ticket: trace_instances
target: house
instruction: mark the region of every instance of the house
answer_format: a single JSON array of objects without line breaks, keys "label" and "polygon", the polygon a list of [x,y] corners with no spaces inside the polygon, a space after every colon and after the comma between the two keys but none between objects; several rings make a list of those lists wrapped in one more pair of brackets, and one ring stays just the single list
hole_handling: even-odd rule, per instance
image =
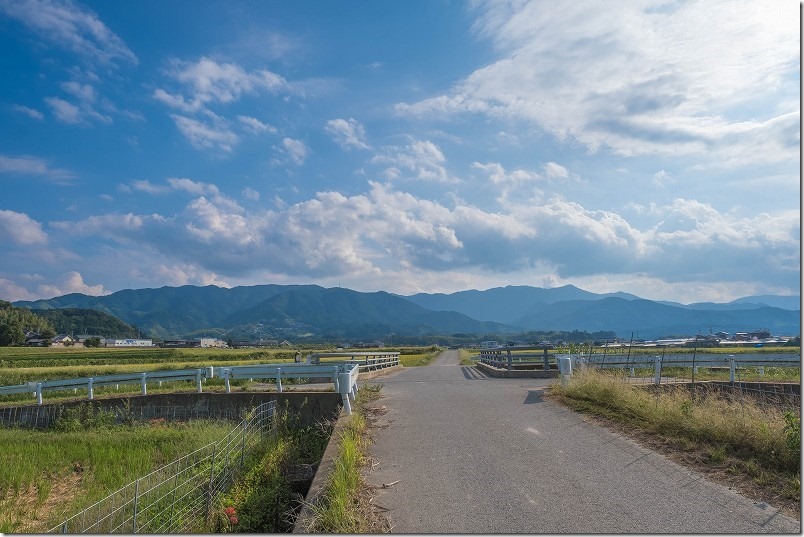
[{"label": "house", "polygon": [[51,340],[53,346],[69,346],[74,345],[75,341],[73,338],[68,335],[64,334],[59,334]]}]

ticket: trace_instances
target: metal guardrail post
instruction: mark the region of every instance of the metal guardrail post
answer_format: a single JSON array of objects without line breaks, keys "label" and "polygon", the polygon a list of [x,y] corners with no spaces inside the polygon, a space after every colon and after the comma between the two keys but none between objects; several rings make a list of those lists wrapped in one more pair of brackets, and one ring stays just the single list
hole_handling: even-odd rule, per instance
[{"label": "metal guardrail post", "polygon": [[231,392],[230,381],[230,370],[226,369],[225,368],[223,374],[225,381],[225,389],[226,393],[230,393]]},{"label": "metal guardrail post", "polygon": [[38,406],[43,404],[42,391],[42,384],[41,382],[36,384],[36,396]]},{"label": "metal guardrail post", "polygon": [[93,401],[94,397],[94,379],[95,378],[91,377],[88,380],[88,399]]},{"label": "metal guardrail post", "polygon": [[278,393],[282,393],[281,371],[281,369],[279,366],[277,369],[276,367],[276,379],[277,391]]},{"label": "metal guardrail post", "polygon": [[142,391],[142,395],[147,395],[147,373],[142,373],[141,386]]},{"label": "metal guardrail post", "polygon": [[655,383],[656,385],[660,385],[661,381],[661,359],[658,355],[654,358],[655,378]]},{"label": "metal guardrail post", "polygon": [[200,368],[197,372],[196,379],[197,389],[197,393],[202,393],[202,381],[201,376],[202,378],[202,371]]}]

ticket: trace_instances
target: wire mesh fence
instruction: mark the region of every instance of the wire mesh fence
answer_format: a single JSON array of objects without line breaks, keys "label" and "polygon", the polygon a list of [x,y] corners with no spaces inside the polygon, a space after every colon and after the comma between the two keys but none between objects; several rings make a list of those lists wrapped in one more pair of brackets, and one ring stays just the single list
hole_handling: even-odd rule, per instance
[{"label": "wire mesh fence", "polygon": [[205,521],[218,495],[228,489],[245,464],[247,456],[269,432],[275,431],[275,401],[269,401],[261,404],[250,411],[238,426],[219,442],[211,443],[136,480],[52,528],[48,533],[196,533],[205,531]]},{"label": "wire mesh fence", "polygon": [[[123,405],[118,405],[107,410],[115,415],[115,422],[120,423],[131,420],[146,420],[163,418],[167,421],[183,421],[191,419],[211,419],[232,420],[241,418],[241,410],[236,407],[214,408],[192,408],[175,405],[144,405],[137,408],[131,408]],[[74,406],[70,405],[54,404],[41,406],[35,405],[0,407],[0,426],[40,429],[51,428],[67,412]],[[90,401],[80,403],[89,405]]]}]

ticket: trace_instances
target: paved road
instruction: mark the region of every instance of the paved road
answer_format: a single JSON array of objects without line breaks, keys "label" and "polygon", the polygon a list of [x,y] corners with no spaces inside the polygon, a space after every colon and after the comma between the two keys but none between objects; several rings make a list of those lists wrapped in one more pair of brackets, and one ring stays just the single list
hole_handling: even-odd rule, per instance
[{"label": "paved road", "polygon": [[[542,390],[551,380],[489,378],[472,367],[459,366],[457,350],[443,353],[431,366],[405,369],[382,379],[384,398],[378,402],[389,410],[381,419],[389,425],[376,431],[371,455],[380,462],[367,477],[368,482],[379,487],[373,501],[385,509],[395,533],[801,533],[799,522],[784,516],[772,507],[751,501],[601,427],[584,422],[575,413],[542,398]],[[386,489],[381,485],[400,480]]]}]

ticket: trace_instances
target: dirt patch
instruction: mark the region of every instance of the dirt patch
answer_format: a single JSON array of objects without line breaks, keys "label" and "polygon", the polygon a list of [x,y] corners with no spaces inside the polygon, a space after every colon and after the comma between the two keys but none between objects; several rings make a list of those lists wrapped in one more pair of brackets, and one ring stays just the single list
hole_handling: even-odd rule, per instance
[{"label": "dirt patch", "polygon": [[48,526],[58,514],[59,510],[63,511],[65,506],[71,504],[78,496],[81,491],[83,472],[75,471],[65,477],[57,478],[46,478],[52,481],[52,487],[44,500],[40,502],[40,491],[38,485],[30,485],[27,489],[0,501],[0,523],[16,533],[43,533],[50,529]]},{"label": "dirt patch", "polygon": [[[688,443],[683,445],[670,439],[636,428],[602,416],[576,412],[584,421],[605,427],[633,440],[640,445],[659,453],[678,463],[703,475],[712,481],[733,490],[757,503],[766,503],[779,509],[783,514],[800,521],[801,517],[801,502],[784,495],[777,485],[763,484],[752,478],[745,469],[745,461],[726,455],[715,463],[711,458],[710,446],[695,446]],[[558,397],[545,392],[545,396],[554,402],[570,408]],[[770,483],[778,484],[779,479],[765,479]]]}]

